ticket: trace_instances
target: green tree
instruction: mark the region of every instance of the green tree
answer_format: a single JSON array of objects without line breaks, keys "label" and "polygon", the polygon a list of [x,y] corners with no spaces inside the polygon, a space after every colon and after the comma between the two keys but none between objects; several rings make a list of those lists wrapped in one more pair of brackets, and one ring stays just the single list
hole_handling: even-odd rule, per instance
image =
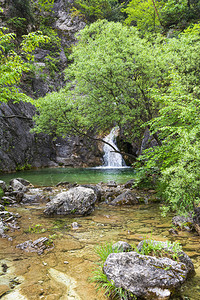
[{"label": "green tree", "polygon": [[161,22],[160,18],[159,13],[161,6],[162,5],[160,1],[152,0],[133,0],[126,6],[128,7],[122,10],[128,15],[128,16],[125,21],[126,24],[131,25],[136,25],[138,29],[142,31],[142,33],[148,32],[149,31],[153,31],[155,32],[160,31],[161,27]]},{"label": "green tree", "polygon": [[[66,78],[68,83],[66,89],[66,94],[68,94],[68,98],[73,105],[74,115],[78,116],[79,123],[86,131],[93,127],[99,132],[117,125],[121,128],[123,127],[127,135],[127,140],[131,140],[135,137],[141,136],[142,132],[141,125],[152,118],[156,112],[157,108],[151,96],[149,86],[157,84],[161,72],[159,66],[155,61],[155,49],[145,39],[141,39],[135,28],[128,28],[119,23],[108,22],[104,20],[91,24],[79,33],[77,46],[73,48],[73,52],[71,58],[74,62],[66,70]],[[40,110],[41,114],[36,121],[38,128],[46,130],[45,127],[41,128],[40,125],[45,122],[45,114],[42,112],[48,104],[48,100],[44,103],[41,103]],[[52,112],[52,117],[59,134],[64,123],[60,124]],[[65,120],[68,123],[71,117]],[[65,97],[62,101],[68,101]],[[49,119],[46,121],[48,126]]]},{"label": "green tree", "polygon": [[187,27],[190,22],[196,22],[200,20],[200,1],[198,0],[164,0],[163,3],[160,13],[163,27],[167,30],[174,27],[182,30]]},{"label": "green tree", "polygon": [[21,51],[21,55],[16,52],[12,46],[15,39],[15,33],[8,33],[8,28],[0,28],[0,102],[6,102],[10,100],[19,101],[21,100],[26,101],[31,99],[21,92],[17,86],[19,84],[23,74],[23,72],[28,72],[30,69],[30,62],[34,59],[33,53],[36,47],[37,47],[43,42],[47,41],[48,37],[43,36],[40,32],[32,32],[27,35],[23,36],[23,40],[20,46]]},{"label": "green tree", "polygon": [[79,12],[80,10],[81,15],[84,16],[85,20],[90,23],[97,21],[99,19],[106,19],[110,21],[119,21],[123,19],[123,15],[121,11],[121,9],[124,5],[124,3],[120,3],[120,1],[116,0],[77,0],[74,2],[74,6]]},{"label": "green tree", "polygon": [[160,102],[160,108],[159,115],[148,123],[152,132],[159,132],[159,136],[162,141],[162,146],[156,147],[144,155],[145,163],[148,168],[158,168],[160,171],[160,189],[162,196],[165,201],[164,212],[168,212],[169,208],[182,214],[186,214],[190,211],[195,211],[195,207],[200,203],[200,194],[199,190],[200,182],[200,121],[199,117],[200,111],[200,78],[199,74],[200,68],[200,36],[199,32],[200,26],[196,25],[193,29],[189,29],[177,39],[171,39],[164,46],[163,59],[169,67],[169,83],[166,90],[163,94],[157,89],[153,90],[157,102]]},{"label": "green tree", "polygon": [[33,14],[31,8],[31,1],[29,0],[10,0],[9,2],[10,6],[9,4],[10,13],[12,17],[25,18],[28,22],[32,22],[34,19]]}]

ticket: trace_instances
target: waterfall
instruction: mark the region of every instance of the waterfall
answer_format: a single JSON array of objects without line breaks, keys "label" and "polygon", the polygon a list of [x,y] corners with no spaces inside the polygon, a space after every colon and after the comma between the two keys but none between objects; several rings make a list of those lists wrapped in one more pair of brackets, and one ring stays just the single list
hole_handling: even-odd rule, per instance
[{"label": "waterfall", "polygon": [[[107,144],[104,143],[104,147],[103,148],[104,152],[104,156],[103,157],[104,163],[103,167],[112,168],[119,168],[125,166],[126,166],[125,162],[123,159],[122,155],[119,153],[114,152],[114,149]],[[104,139],[104,141],[108,142],[110,144],[115,147],[115,148],[118,152],[119,150],[116,145],[116,138],[118,135],[119,129],[120,128],[116,127],[111,130],[111,131]]]}]

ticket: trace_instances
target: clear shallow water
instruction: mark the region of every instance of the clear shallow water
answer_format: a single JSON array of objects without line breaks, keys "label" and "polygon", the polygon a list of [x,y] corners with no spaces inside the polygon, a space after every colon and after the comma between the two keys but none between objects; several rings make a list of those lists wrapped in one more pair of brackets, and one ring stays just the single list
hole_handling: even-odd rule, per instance
[{"label": "clear shallow water", "polygon": [[[150,205],[128,206],[116,207],[100,204],[92,214],[86,217],[81,217],[59,216],[52,218],[44,217],[43,212],[44,207],[40,206],[30,207],[14,207],[10,208],[14,213],[18,212],[21,216],[19,223],[21,229],[10,233],[14,241],[1,238],[0,257],[0,266],[4,263],[8,264],[8,269],[6,273],[0,277],[4,285],[10,285],[11,280],[22,277],[21,283],[6,296],[1,298],[3,300],[23,300],[36,300],[40,299],[51,300],[63,300],[67,299],[84,300],[109,300],[101,293],[97,293],[94,285],[89,280],[95,265],[98,261],[95,251],[96,246],[103,245],[108,242],[116,242],[120,240],[127,241],[128,243],[137,245],[142,239],[149,238],[161,241],[167,240],[180,242],[184,250],[191,258],[195,266],[196,274],[192,279],[187,281],[181,288],[181,295],[170,298],[172,300],[200,300],[200,248],[199,237],[195,234],[182,231],[178,236],[172,236],[168,233],[171,226],[171,214],[166,218],[162,217],[160,213],[159,205],[155,204]],[[41,256],[34,253],[29,253],[16,248],[16,245],[28,240],[35,240],[43,236],[47,236],[57,235],[54,240],[55,248],[48,252],[46,251]],[[58,282],[56,277],[52,275],[52,270],[57,273],[61,279],[65,276],[69,276],[76,281],[76,291],[80,298],[69,298],[65,296],[68,292],[63,284]],[[33,228],[36,224],[40,224],[41,228],[45,229],[44,233],[27,232],[29,226]],[[71,226],[71,222],[78,222],[81,227],[74,231]],[[18,288],[20,293],[18,299],[16,295]]]},{"label": "clear shallow water", "polygon": [[92,183],[96,184],[102,181],[105,183],[113,179],[117,183],[124,183],[129,180],[133,178],[135,173],[134,169],[130,168],[44,168],[46,169],[31,170],[25,171],[21,171],[14,173],[8,174],[4,174],[0,175],[0,179],[8,183],[11,179],[19,177],[23,178],[29,181],[34,185],[39,186],[51,186],[55,185],[59,182],[63,181],[67,181],[71,183],[77,182],[79,184],[88,184]]}]

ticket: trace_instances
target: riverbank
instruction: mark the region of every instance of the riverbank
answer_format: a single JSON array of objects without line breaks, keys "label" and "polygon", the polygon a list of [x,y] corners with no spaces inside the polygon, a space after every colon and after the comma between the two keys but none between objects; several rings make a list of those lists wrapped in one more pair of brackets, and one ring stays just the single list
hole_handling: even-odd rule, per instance
[{"label": "riverbank", "polygon": [[[180,242],[184,250],[192,260],[197,275],[184,284],[181,289],[181,295],[182,299],[198,300],[200,281],[200,250],[199,237],[195,232],[180,231],[175,235],[170,234],[172,213],[165,218],[160,215],[160,205],[154,202],[155,195],[153,190],[145,191],[133,190],[131,181],[121,186],[112,181],[107,184],[99,184],[102,199],[96,202],[95,209],[90,215],[81,216],[75,215],[62,215],[45,216],[44,212],[47,202],[57,195],[77,186],[62,182],[55,187],[44,187],[36,188],[30,185],[25,193],[27,200],[29,196],[32,201],[20,202],[7,206],[8,212],[18,216],[15,228],[10,228],[5,238],[1,238],[1,246],[0,255],[2,282],[0,289],[3,299],[78,299],[104,300],[107,298],[101,293],[96,295],[96,287],[89,280],[98,260],[95,250],[97,246],[110,242],[114,243],[121,240],[133,245],[147,238],[162,241]],[[31,248],[15,247],[28,241],[34,241],[45,238],[49,240],[42,251],[29,251]],[[116,203],[116,199],[121,195],[127,195],[129,202],[132,193],[135,203]],[[95,188],[98,196],[97,185],[90,185],[90,188]],[[171,299],[181,299],[178,295]]]}]

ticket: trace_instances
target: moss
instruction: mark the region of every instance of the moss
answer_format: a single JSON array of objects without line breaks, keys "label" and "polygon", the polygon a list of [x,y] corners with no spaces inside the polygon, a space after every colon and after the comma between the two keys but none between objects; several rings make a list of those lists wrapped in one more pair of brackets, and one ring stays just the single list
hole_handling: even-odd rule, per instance
[{"label": "moss", "polygon": [[3,197],[4,193],[2,189],[0,187],[0,199]]}]

